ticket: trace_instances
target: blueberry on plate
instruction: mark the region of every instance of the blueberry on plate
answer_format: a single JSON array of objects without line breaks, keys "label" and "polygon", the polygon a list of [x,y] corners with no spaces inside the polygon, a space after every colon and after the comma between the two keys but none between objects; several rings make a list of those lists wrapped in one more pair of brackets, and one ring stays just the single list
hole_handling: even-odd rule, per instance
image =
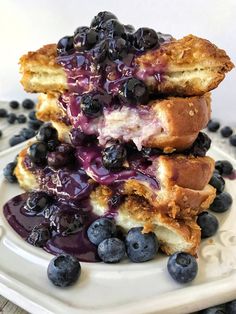
[{"label": "blueberry on plate", "polygon": [[71,36],[65,36],[59,40],[57,44],[57,55],[59,56],[63,56],[68,54],[72,51],[73,51],[74,46],[73,43],[73,39],[75,39]]},{"label": "blueberry on plate", "polygon": [[215,198],[212,204],[211,204],[209,209],[215,212],[220,213],[224,212],[228,210],[232,204],[233,200],[230,194],[226,192],[221,192],[223,193],[218,194]]},{"label": "blueberry on plate", "polygon": [[230,312],[227,312],[224,305],[220,305],[212,307],[211,307],[198,312],[200,314],[230,314]]},{"label": "blueberry on plate", "polygon": [[227,138],[231,136],[233,133],[233,131],[231,127],[227,126],[223,127],[220,131],[220,132],[222,136],[223,137]]},{"label": "blueberry on plate", "polygon": [[0,118],[4,118],[8,116],[7,110],[3,108],[0,108]]},{"label": "blueberry on plate", "polygon": [[135,263],[144,262],[153,259],[156,255],[158,251],[159,245],[156,235],[152,232],[146,233],[142,233],[143,227],[135,227],[130,229],[126,237],[126,245],[127,255],[132,262],[137,262]]},{"label": "blueberry on plate", "polygon": [[30,193],[27,199],[25,208],[27,212],[35,214],[40,212],[42,211],[50,204],[51,200],[50,196],[46,193],[41,191],[38,191]]},{"label": "blueberry on plate", "polygon": [[27,120],[26,116],[23,114],[19,114],[21,115],[18,115],[17,119],[18,123],[22,124],[26,122]]},{"label": "blueberry on plate", "polygon": [[212,214],[206,211],[199,214],[197,220],[197,224],[200,226],[201,230],[201,238],[207,238],[213,236],[217,231],[219,227],[219,223],[216,217]]},{"label": "blueberry on plate", "polygon": [[11,147],[23,142],[26,140],[22,135],[15,135],[9,139],[9,144]]},{"label": "blueberry on plate", "polygon": [[47,273],[49,280],[56,286],[61,287],[65,287],[69,286],[73,284],[77,281],[80,276],[81,272],[81,266],[79,260],[75,257],[68,254],[62,254],[58,256],[53,258],[50,262],[48,266]]},{"label": "blueberry on plate", "polygon": [[33,110],[29,112],[28,117],[30,120],[37,120],[36,113],[36,112],[37,111]]},{"label": "blueberry on plate", "polygon": [[121,261],[121,260],[125,255],[126,251],[124,242],[117,238],[110,238],[102,241],[98,246],[98,254],[102,261],[106,263],[117,263]]},{"label": "blueberry on plate", "polygon": [[97,43],[99,38],[98,33],[95,29],[90,29],[87,27],[79,27],[78,29],[77,27],[76,33],[74,37],[74,41],[73,41],[75,49],[78,50],[90,49]]},{"label": "blueberry on plate", "polygon": [[125,30],[124,25],[120,23],[117,19],[109,19],[109,20],[104,23],[103,23],[101,27],[102,27],[103,33],[101,33],[101,39],[108,38],[112,39],[115,38],[121,37],[125,37]]},{"label": "blueberry on plate", "polygon": [[98,245],[105,239],[113,237],[116,233],[116,226],[114,220],[106,218],[100,218],[96,220],[88,227],[87,234],[88,238],[93,244]]},{"label": "blueberry on plate", "polygon": [[144,28],[139,28],[134,34],[134,46],[138,49],[142,51],[143,51],[154,48],[154,47],[158,48],[159,46],[158,36],[156,32],[152,29],[143,27]]},{"label": "blueberry on plate", "polygon": [[102,161],[105,168],[110,169],[118,169],[122,167],[126,159],[126,154],[127,156],[126,150],[122,144],[114,144],[104,149],[102,153]]},{"label": "blueberry on plate", "polygon": [[117,18],[113,13],[106,11],[102,11],[104,12],[99,12],[93,19],[90,26],[92,28],[96,28],[94,29],[100,30],[102,25],[103,24],[107,21],[111,19],[117,19]]},{"label": "blueberry on plate", "polygon": [[56,140],[58,139],[58,133],[56,129],[50,124],[44,124],[39,130],[36,136],[37,140],[40,141],[47,143],[48,141],[53,139]]},{"label": "blueberry on plate", "polygon": [[22,106],[23,108],[29,110],[33,109],[35,106],[35,104],[33,100],[29,99],[25,99],[24,101],[23,99]]},{"label": "blueberry on plate", "polygon": [[228,314],[236,314],[236,300],[234,300],[225,304],[226,312]]},{"label": "blueberry on plate", "polygon": [[9,105],[12,109],[18,109],[20,105],[18,101],[14,101],[14,100],[10,102]]},{"label": "blueberry on plate", "polygon": [[169,273],[173,279],[179,283],[188,283],[195,279],[196,276],[198,271],[198,265],[195,257],[187,253],[183,252],[176,252],[176,253],[170,256],[168,260],[167,267]]},{"label": "blueberry on plate", "polygon": [[135,78],[129,78],[125,83],[123,87],[123,92],[125,97],[133,104],[141,103],[142,104],[146,104],[148,100],[148,91],[146,86],[144,82]]},{"label": "blueberry on plate", "polygon": [[102,116],[103,108],[103,102],[96,96],[98,95],[85,94],[81,99],[81,104],[80,104],[82,112],[88,117],[91,118],[95,118],[100,116],[101,114]]},{"label": "blueberry on plate", "polygon": [[233,166],[232,165],[229,161],[225,160],[218,160],[220,161],[216,161],[215,165],[215,169],[218,170],[221,175],[228,175],[232,174],[233,170]]},{"label": "blueberry on plate", "polygon": [[220,127],[220,123],[219,122],[214,120],[211,120],[208,122],[207,129],[212,132],[216,132]]},{"label": "blueberry on plate", "polygon": [[32,130],[37,131],[43,124],[43,122],[39,120],[29,120],[28,123],[29,128],[34,129]]},{"label": "blueberry on plate", "polygon": [[47,150],[47,144],[43,142],[36,142],[30,146],[28,150],[28,154],[32,162],[39,166],[42,165],[42,166],[46,164]]},{"label": "blueberry on plate", "polygon": [[211,144],[211,140],[208,135],[202,132],[201,131],[198,135],[197,139],[194,142],[191,148],[188,150],[187,151],[188,154],[191,154],[197,157],[204,157],[209,149],[210,149]]},{"label": "blueberry on plate", "polygon": [[225,181],[221,175],[216,173],[215,172],[210,180],[209,184],[213,186],[215,189],[216,187],[217,192],[219,193],[223,192],[223,191],[225,187]]},{"label": "blueberry on plate", "polygon": [[43,247],[51,237],[51,232],[48,225],[46,224],[41,224],[36,226],[35,226],[29,235],[27,239],[27,243],[28,242],[34,246],[39,247]]},{"label": "blueberry on plate", "polygon": [[17,118],[16,114],[12,113],[10,113],[9,115],[8,113],[7,120],[9,124],[14,124],[16,122]]},{"label": "blueberry on plate", "polygon": [[17,179],[15,175],[14,176],[14,171],[17,164],[16,162],[11,162],[6,165],[6,166],[3,170],[3,174],[5,178],[8,182],[13,183],[17,182]]},{"label": "blueberry on plate", "polygon": [[231,145],[234,146],[236,146],[236,133],[235,135],[231,135],[229,140]]},{"label": "blueberry on plate", "polygon": [[20,135],[24,137],[26,140],[31,138],[35,136],[35,131],[32,129],[24,128],[20,131]]}]

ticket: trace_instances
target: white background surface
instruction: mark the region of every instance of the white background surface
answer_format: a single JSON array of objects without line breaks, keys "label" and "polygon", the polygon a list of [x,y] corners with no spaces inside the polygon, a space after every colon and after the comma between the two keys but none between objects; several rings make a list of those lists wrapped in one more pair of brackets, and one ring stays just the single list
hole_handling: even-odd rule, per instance
[{"label": "white background surface", "polygon": [[[221,48],[225,49],[236,65],[236,0],[230,0],[160,0],[96,0],[40,0],[35,1],[25,0],[0,0],[0,10],[1,14],[0,23],[1,46],[0,53],[0,100],[22,99],[26,96],[19,82],[18,66],[17,62],[20,56],[30,50],[34,50],[47,43],[57,42],[63,35],[72,34],[77,26],[88,25],[94,15],[103,10],[109,10],[116,14],[122,22],[132,24],[136,27],[147,26],[154,28],[158,31],[170,33],[176,38],[180,38],[190,33],[209,39]],[[213,117],[217,118],[224,124],[236,125],[236,70],[233,70],[226,78],[219,88],[213,92]]]}]

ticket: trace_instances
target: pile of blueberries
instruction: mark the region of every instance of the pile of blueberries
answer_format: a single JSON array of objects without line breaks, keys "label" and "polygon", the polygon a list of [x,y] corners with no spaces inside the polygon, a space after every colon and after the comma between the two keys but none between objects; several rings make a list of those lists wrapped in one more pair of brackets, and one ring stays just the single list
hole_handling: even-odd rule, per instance
[{"label": "pile of blueberries", "polygon": [[[9,144],[10,146],[14,146],[27,140],[35,136],[35,132],[42,126],[43,122],[37,119],[36,116],[36,111],[34,110],[35,104],[31,99],[25,99],[21,104],[22,108],[26,110],[30,110],[29,114],[28,115],[28,128],[23,128],[20,132],[19,134],[15,135],[11,138],[10,137]],[[25,114],[19,114],[18,116],[14,113],[8,113],[8,111],[4,108],[0,108],[0,118],[5,118],[9,124],[14,124],[17,122],[20,124],[24,124],[27,122],[27,118]],[[20,108],[20,103],[14,100],[9,103],[9,105],[12,110],[16,110]],[[0,139],[3,135],[3,132],[4,131],[0,130]]]},{"label": "pile of blueberries", "polygon": [[208,123],[207,128],[210,132],[217,132],[219,129],[222,137],[225,138],[229,138],[229,141],[232,146],[236,146],[236,134],[233,134],[233,129],[231,127],[227,126],[221,128],[220,130],[220,124],[218,121],[214,120],[210,120]]}]

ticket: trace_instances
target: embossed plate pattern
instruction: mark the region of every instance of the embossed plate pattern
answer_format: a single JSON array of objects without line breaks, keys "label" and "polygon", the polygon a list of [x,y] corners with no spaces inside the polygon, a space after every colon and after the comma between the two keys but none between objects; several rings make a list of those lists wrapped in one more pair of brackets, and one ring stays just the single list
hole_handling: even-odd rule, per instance
[{"label": "embossed plate pattern", "polygon": [[[209,240],[202,241],[199,253],[199,272],[197,278],[189,285],[180,285],[174,282],[169,276],[166,269],[167,257],[159,254],[155,260],[142,264],[134,264],[127,262],[115,265],[94,264],[82,263],[82,274],[80,280],[75,286],[65,289],[59,289],[52,286],[47,279],[46,272],[48,263],[53,256],[24,242],[8,225],[1,211],[0,218],[0,293],[20,306],[32,313],[72,313],[88,314],[97,313],[101,314],[132,313],[138,314],[149,313],[163,313],[168,314],[188,313],[236,298],[236,203],[235,194],[236,181],[226,180],[226,190],[232,194],[235,202],[229,212],[217,215],[220,221],[220,229],[216,236]],[[0,189],[0,207],[10,198],[22,192],[18,186],[6,183],[1,176]],[[7,152],[1,153],[0,158],[0,168],[3,168],[6,163],[13,159],[19,150],[19,146]],[[236,166],[236,162],[226,154],[217,148],[211,148],[210,155],[217,159],[228,159]]]}]

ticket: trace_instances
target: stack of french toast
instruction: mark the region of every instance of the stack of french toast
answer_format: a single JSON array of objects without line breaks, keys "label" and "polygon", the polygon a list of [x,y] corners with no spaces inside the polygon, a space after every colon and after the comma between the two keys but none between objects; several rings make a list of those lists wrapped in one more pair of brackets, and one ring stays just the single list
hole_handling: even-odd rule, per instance
[{"label": "stack of french toast", "polygon": [[56,44],[49,44],[34,52],[30,52],[20,58],[23,88],[28,92],[39,93],[37,108],[37,118],[46,122],[36,139],[31,141],[19,155],[15,173],[21,187],[27,191],[40,190],[59,198],[78,203],[87,198],[95,215],[115,218],[117,224],[126,230],[136,226],[143,226],[143,232],[156,232],[162,251],[169,255],[179,250],[196,255],[201,239],[201,231],[196,222],[197,216],[203,211],[208,209],[215,197],[215,189],[208,184],[214,169],[214,160],[205,154],[210,147],[210,138],[200,130],[206,127],[211,115],[211,102],[210,91],[216,88],[233,65],[226,53],[207,40],[190,35],[178,40],[168,35],[146,28],[133,29],[132,26],[120,24],[116,17],[107,12],[101,12],[93,19],[91,27],[78,27],[73,36],[65,36]]}]

